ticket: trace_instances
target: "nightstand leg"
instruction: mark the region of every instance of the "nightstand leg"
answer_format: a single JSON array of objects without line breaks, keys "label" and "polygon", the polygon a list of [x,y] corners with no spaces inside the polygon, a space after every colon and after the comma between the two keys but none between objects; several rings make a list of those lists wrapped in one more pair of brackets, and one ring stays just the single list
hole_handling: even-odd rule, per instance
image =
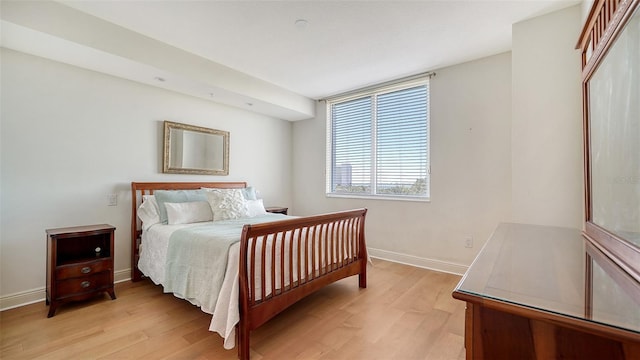
[{"label": "nightstand leg", "polygon": [[50,318],[54,316],[57,308],[57,306],[52,303],[50,306],[49,311],[47,317]]},{"label": "nightstand leg", "polygon": [[113,301],[114,300],[116,299],[116,295],[115,294],[114,289],[110,289],[106,290],[109,295]]}]

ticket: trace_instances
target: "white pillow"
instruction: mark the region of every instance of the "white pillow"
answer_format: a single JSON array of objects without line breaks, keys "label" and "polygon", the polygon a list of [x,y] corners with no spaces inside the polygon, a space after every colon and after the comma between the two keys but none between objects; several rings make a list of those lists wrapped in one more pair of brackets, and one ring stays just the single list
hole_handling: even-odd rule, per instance
[{"label": "white pillow", "polygon": [[202,201],[196,201],[194,202],[168,203],[164,204],[167,211],[168,224],[185,224],[210,221],[213,221],[213,215],[208,202]]},{"label": "white pillow", "polygon": [[247,200],[248,216],[249,217],[255,217],[261,215],[267,214],[267,213],[263,204],[263,199],[259,199],[255,200]]},{"label": "white pillow", "polygon": [[154,195],[143,195],[143,202],[139,207],[137,213],[138,218],[142,221],[143,230],[147,230],[151,226],[160,222],[160,217],[157,202]]},{"label": "white pillow", "polygon": [[245,218],[248,216],[248,210],[246,201],[241,189],[207,189],[206,193],[209,204],[213,213],[213,220],[215,221],[232,219]]}]

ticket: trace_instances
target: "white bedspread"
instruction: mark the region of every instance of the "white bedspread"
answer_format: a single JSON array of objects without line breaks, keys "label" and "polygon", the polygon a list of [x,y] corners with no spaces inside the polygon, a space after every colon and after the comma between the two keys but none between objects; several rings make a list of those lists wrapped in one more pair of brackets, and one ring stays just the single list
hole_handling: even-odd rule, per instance
[{"label": "white bedspread", "polygon": [[[226,266],[225,277],[219,290],[217,300],[210,299],[205,301],[194,298],[186,298],[192,303],[200,307],[202,311],[213,315],[209,329],[218,333],[224,338],[224,349],[232,349],[235,345],[235,327],[239,321],[239,245],[239,241],[230,247]],[[204,223],[182,225],[154,225],[142,233],[142,244],[138,266],[140,270],[156,284],[165,285],[165,273],[167,258],[167,252],[171,235],[176,230],[188,227],[200,226]],[[241,233],[243,223],[254,223],[281,220],[287,217],[280,214],[269,214],[255,218],[229,221],[238,224],[238,240]],[[215,303],[215,306],[210,305]]]}]

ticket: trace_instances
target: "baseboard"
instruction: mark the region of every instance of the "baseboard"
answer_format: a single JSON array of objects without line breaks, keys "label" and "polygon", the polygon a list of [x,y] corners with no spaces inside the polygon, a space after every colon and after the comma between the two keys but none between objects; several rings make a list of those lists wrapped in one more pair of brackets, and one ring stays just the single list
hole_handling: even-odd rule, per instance
[{"label": "baseboard", "polygon": [[463,275],[467,270],[469,266],[433,259],[424,258],[373,248],[367,248],[370,257],[418,267],[458,275]]},{"label": "baseboard", "polygon": [[[35,289],[0,297],[0,311],[3,311],[40,302],[44,302],[46,297],[46,287]],[[114,271],[114,282],[117,283],[130,280],[130,269],[126,269],[122,270]]]},{"label": "baseboard", "polygon": [[128,268],[123,270],[114,271],[114,283],[118,283],[131,280],[131,270],[132,269]]},{"label": "baseboard", "polygon": [[[463,275],[469,266],[439,260],[424,258],[373,248],[368,248],[369,255],[374,258],[405,264],[422,268],[459,275]],[[35,303],[44,301],[46,296],[45,287],[0,297],[0,311],[3,311]],[[117,283],[130,280],[130,269],[119,270],[114,272],[114,282]]]},{"label": "baseboard", "polygon": [[4,296],[0,298],[0,311],[3,311],[27,305],[35,303],[45,301],[45,287],[27,291]]}]

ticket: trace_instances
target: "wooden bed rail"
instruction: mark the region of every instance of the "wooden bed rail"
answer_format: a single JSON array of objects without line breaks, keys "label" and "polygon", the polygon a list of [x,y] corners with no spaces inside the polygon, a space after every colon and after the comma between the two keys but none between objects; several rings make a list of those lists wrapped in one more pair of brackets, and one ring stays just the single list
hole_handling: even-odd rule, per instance
[{"label": "wooden bed rail", "polygon": [[249,359],[249,339],[250,331],[258,327],[300,299],[331,283],[353,275],[359,275],[359,287],[366,288],[366,268],[368,258],[365,243],[364,226],[367,209],[359,209],[322,215],[244,226],[240,242],[240,263],[239,267],[240,297],[240,323],[238,329],[239,359]]}]

